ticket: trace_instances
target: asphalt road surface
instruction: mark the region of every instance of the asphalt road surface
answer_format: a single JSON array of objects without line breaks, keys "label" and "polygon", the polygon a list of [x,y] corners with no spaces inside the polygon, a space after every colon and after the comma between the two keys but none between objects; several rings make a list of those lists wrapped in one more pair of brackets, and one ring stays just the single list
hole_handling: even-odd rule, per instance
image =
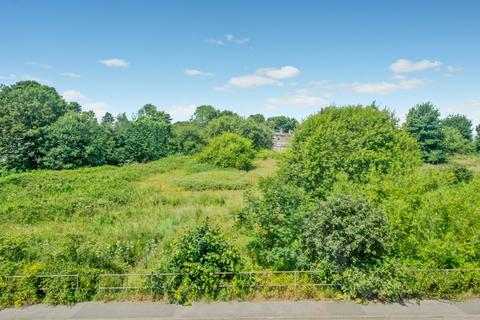
[{"label": "asphalt road surface", "polygon": [[0,312],[0,320],[27,319],[92,319],[151,320],[156,319],[165,320],[188,319],[192,320],[209,319],[236,319],[241,320],[260,319],[264,320],[277,319],[287,320],[312,319],[456,319],[480,319],[480,300],[470,300],[465,302],[433,301],[410,302],[403,304],[389,304],[371,303],[367,305],[356,304],[352,302],[314,301],[235,302],[201,303],[196,303],[191,306],[182,306],[151,302],[90,302],[67,306],[36,305],[20,308],[5,309]]}]

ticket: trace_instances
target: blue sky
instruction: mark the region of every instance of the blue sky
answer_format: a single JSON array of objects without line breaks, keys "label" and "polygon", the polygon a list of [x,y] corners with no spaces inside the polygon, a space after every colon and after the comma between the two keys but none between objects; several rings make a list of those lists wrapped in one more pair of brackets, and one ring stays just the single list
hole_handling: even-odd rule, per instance
[{"label": "blue sky", "polygon": [[443,1],[439,0],[405,1],[246,1],[86,1],[42,1],[2,0],[0,13],[1,42],[0,51],[0,83],[9,84],[25,79],[34,79],[55,87],[66,99],[78,101],[85,108],[101,114],[106,111],[114,113],[125,112],[130,115],[146,103],[152,103],[171,113],[175,120],[188,119],[197,104],[211,104],[221,109],[231,109],[243,115],[262,113],[268,116],[283,114],[301,119],[329,104],[365,104],[374,100],[391,109],[401,118],[410,107],[419,102],[431,101],[444,113],[466,113],[476,123],[480,123],[480,1]]}]

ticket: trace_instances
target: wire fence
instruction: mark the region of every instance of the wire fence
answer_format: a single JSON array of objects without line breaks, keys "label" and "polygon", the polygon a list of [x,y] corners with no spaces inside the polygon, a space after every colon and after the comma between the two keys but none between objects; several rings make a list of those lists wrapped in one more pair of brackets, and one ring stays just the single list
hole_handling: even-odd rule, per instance
[{"label": "wire fence", "polygon": [[[23,280],[30,280],[35,279],[39,280],[56,281],[62,280],[77,293],[81,288],[81,281],[82,277],[94,277],[97,284],[97,288],[99,292],[114,292],[134,290],[152,294],[153,295],[154,281],[167,281],[169,277],[173,277],[192,276],[187,273],[135,273],[113,274],[104,273],[95,275],[69,274],[45,274],[23,275],[10,275],[0,276],[1,279],[6,283],[14,281],[20,283],[20,287]],[[255,271],[233,272],[220,272],[212,274],[221,280],[220,288],[228,288],[232,287],[230,281],[234,276],[246,278],[246,287],[253,288],[293,288],[293,290],[303,287],[338,287],[339,283],[326,283],[319,280],[323,279],[320,275],[325,271],[309,270],[296,270],[292,271]],[[414,273],[440,273],[444,274],[461,273],[471,273],[480,274],[480,269],[409,269],[408,271]]]}]

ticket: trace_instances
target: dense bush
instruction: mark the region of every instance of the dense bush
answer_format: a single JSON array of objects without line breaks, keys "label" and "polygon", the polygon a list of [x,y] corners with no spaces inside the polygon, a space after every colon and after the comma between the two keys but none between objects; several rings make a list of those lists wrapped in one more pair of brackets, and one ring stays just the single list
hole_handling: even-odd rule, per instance
[{"label": "dense bush", "polygon": [[253,240],[249,243],[249,248],[257,263],[263,266],[272,267],[278,270],[292,270],[306,268],[307,262],[301,243],[300,235],[307,215],[314,205],[303,190],[290,184],[286,183],[277,177],[260,181],[260,196],[250,193],[246,199],[246,207],[238,214],[238,221],[240,225],[252,231]]},{"label": "dense bush", "polygon": [[373,207],[367,200],[341,194],[330,197],[309,214],[305,221],[302,237],[307,255],[312,262],[324,261],[329,265],[339,269],[343,269],[354,266],[363,267],[370,265],[381,259],[387,251],[390,241],[385,217],[382,211]]},{"label": "dense bush", "polygon": [[198,160],[201,162],[208,163],[221,168],[234,168],[242,170],[247,170],[252,168],[252,162],[255,156],[255,152],[252,146],[251,141],[238,135],[229,132],[221,134],[221,135],[211,139],[206,147],[198,156]]},{"label": "dense bush", "polygon": [[340,174],[345,174],[350,182],[368,182],[369,177],[372,173],[382,175],[391,173],[400,174],[407,172],[420,164],[420,155],[417,143],[406,133],[397,128],[397,121],[389,111],[381,111],[375,105],[365,107],[359,106],[331,107],[325,108],[317,114],[310,117],[296,129],[282,167],[282,174],[290,181],[323,198],[331,189]]},{"label": "dense bush", "polygon": [[207,221],[198,227],[189,231],[179,239],[173,243],[166,269],[159,272],[166,271],[170,273],[180,273],[180,275],[161,275],[154,277],[153,284],[153,290],[157,296],[166,296],[171,300],[182,303],[184,303],[190,299],[197,299],[204,296],[211,297],[215,297],[219,292],[222,281],[230,280],[233,276],[228,274],[222,275],[216,274],[222,272],[236,272],[240,271],[242,264],[240,257],[236,249],[227,242],[217,229],[211,228]]}]

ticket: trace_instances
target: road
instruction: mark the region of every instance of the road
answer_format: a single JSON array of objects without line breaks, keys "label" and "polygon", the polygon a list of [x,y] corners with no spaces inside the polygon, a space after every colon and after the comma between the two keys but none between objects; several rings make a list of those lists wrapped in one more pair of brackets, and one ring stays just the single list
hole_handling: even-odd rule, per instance
[{"label": "road", "polygon": [[212,319],[224,320],[228,319],[243,320],[261,319],[265,320],[282,319],[280,320],[319,319],[433,319],[480,319],[480,300],[471,300],[463,302],[431,301],[423,301],[419,303],[411,302],[403,304],[389,304],[371,303],[367,305],[356,304],[352,302],[314,301],[285,301],[251,302],[236,302],[196,303],[191,306],[182,306],[151,302],[93,302],[81,303],[71,306],[60,306],[36,305],[15,309],[5,309],[0,312],[0,320],[27,319],[63,319],[104,320],[108,319],[135,320],[189,320]]}]

